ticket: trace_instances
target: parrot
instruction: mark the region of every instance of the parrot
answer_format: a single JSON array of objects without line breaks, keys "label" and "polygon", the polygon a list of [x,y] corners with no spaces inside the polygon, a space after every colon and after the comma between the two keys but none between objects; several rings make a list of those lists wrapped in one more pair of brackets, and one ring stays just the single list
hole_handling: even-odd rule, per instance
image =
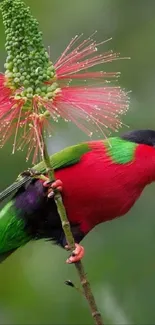
[{"label": "parrot", "polygon": [[132,130],[115,137],[111,136],[102,140],[93,140],[80,143],[66,148],[50,156],[50,160],[55,174],[55,181],[50,181],[43,161],[19,175],[13,184],[0,193],[0,203],[9,196],[9,199],[0,210],[0,263],[7,258],[17,249],[32,240],[37,240],[41,239],[48,240],[66,249],[69,249],[62,226],[56,204],[54,199],[56,193],[61,192],[62,198],[75,242],[75,248],[67,260],[66,263],[75,263],[83,258],[84,254],[84,248],[81,244],[82,239],[98,224],[123,216],[129,211],[138,199],[146,186],[155,181],[155,131],[147,129],[145,130]]}]

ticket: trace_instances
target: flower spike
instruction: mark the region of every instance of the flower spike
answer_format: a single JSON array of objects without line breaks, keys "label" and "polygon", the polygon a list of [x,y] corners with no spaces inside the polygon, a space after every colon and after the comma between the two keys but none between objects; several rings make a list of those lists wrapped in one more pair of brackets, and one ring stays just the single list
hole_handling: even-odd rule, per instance
[{"label": "flower spike", "polygon": [[2,14],[6,37],[6,50],[8,54],[5,65],[5,74],[0,74],[0,147],[14,134],[13,154],[17,148],[22,150],[27,146],[28,148],[27,159],[33,154],[33,163],[35,163],[43,149],[43,134],[45,130],[50,135],[53,131],[51,120],[58,121],[59,117],[72,122],[89,136],[96,132],[105,136],[109,135],[110,130],[115,131],[122,125],[120,116],[126,112],[128,108],[129,102],[127,93],[116,84],[119,73],[117,72],[94,71],[94,67],[120,59],[118,54],[111,51],[104,53],[98,54],[98,50],[103,43],[98,43],[93,39],[93,35],[87,39],[81,40],[82,35],[74,37],[54,65],[51,61],[49,55],[44,47],[42,40],[42,34],[38,28],[38,22],[31,14],[30,9],[26,6],[22,0],[3,0],[0,7]]}]

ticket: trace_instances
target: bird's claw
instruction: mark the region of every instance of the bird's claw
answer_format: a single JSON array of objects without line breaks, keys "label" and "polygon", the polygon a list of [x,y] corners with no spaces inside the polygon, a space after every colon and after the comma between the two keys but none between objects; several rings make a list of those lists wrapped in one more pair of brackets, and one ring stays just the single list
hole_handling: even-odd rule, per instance
[{"label": "bird's claw", "polygon": [[[79,261],[83,258],[84,254],[84,247],[76,243],[75,244],[75,249],[72,253],[72,254],[66,261],[67,264],[75,263]],[[68,251],[69,247],[68,245],[67,245],[65,247]]]},{"label": "bird's claw", "polygon": [[63,185],[61,180],[49,181],[50,180],[46,181],[43,184],[43,186],[48,188],[48,198],[52,198],[55,194],[56,191],[62,192],[62,189]]}]

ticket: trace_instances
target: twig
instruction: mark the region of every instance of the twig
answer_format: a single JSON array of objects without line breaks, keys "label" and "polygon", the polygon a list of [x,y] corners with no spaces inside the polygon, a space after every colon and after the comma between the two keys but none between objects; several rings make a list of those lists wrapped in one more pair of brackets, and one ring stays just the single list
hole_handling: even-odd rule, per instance
[{"label": "twig", "polygon": [[[89,305],[94,322],[97,325],[103,325],[103,323],[101,315],[97,307],[94,296],[92,292],[90,284],[88,281],[83,265],[81,261],[74,263],[75,266],[78,273],[83,290],[84,295]],[[55,201],[61,221],[63,230],[70,249],[74,250],[75,246],[75,244],[73,236],[71,231],[70,224],[68,220],[65,208],[63,204],[62,198],[60,193],[56,193],[55,198],[54,196]],[[49,156],[45,142],[45,140],[43,140],[43,147],[44,145],[43,152],[43,160],[46,167],[47,172],[51,181],[55,179],[54,175],[54,171],[51,165]]]}]

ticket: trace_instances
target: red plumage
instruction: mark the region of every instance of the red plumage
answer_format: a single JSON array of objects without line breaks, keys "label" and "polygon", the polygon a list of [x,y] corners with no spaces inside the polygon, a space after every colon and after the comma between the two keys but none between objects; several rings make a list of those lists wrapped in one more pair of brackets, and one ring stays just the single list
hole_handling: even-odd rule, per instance
[{"label": "red plumage", "polygon": [[62,179],[63,185],[63,199],[70,222],[81,224],[81,229],[85,234],[91,230],[97,224],[123,215],[129,211],[142,192],[145,186],[155,180],[155,150],[153,147],[141,144],[136,147],[134,160],[125,164],[119,164],[114,162],[111,157],[107,155],[105,148],[101,142],[91,142],[92,151],[84,154],[78,164],[56,171],[56,178]]}]

